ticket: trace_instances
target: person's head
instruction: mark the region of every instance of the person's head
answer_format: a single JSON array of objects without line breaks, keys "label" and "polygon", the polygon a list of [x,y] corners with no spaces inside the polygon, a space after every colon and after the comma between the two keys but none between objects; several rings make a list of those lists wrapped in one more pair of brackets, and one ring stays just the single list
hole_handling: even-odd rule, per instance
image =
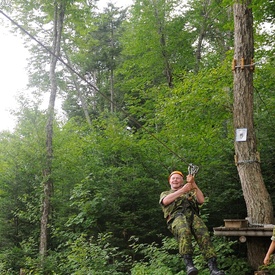
[{"label": "person's head", "polygon": [[182,172],[180,171],[174,171],[169,175],[168,180],[171,187],[171,189],[176,190],[182,187],[182,186],[184,182],[184,176]]}]

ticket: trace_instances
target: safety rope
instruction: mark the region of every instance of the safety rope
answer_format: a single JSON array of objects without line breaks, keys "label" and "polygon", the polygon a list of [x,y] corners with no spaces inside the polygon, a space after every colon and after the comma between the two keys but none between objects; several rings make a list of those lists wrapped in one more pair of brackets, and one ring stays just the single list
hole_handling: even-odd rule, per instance
[{"label": "safety rope", "polygon": [[[37,39],[24,28],[16,22],[9,16],[4,12],[0,9],[0,13],[5,17],[13,24],[16,26],[38,44],[48,52],[52,55],[64,65],[72,72],[76,75],[93,89],[110,102],[115,106],[116,104],[108,97],[104,94],[100,92],[98,88],[90,82],[89,82],[87,78],[83,76],[78,72],[71,66],[60,57],[53,52],[41,42]],[[186,160],[173,150],[165,143],[157,137],[147,129],[123,109],[120,109],[132,122],[141,128],[163,146],[169,151],[177,157],[184,163],[189,164],[188,168],[189,174],[195,175],[198,171],[198,166],[196,166],[187,162]]]}]

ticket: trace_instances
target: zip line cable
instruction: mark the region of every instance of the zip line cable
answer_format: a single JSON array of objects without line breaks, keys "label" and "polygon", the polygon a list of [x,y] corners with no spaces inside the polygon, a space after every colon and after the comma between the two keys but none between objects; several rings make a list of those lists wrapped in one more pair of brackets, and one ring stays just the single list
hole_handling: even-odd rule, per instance
[{"label": "zip line cable", "polygon": [[[55,54],[52,50],[47,47],[41,42],[37,39],[24,28],[16,22],[9,16],[1,10],[0,9],[0,13],[5,17],[13,24],[26,34],[33,40],[48,52],[61,62],[66,67],[72,72],[75,74],[82,80],[95,90],[102,96],[110,102],[116,106],[116,105],[112,100],[102,93],[99,90],[96,86],[91,83],[71,66],[61,58]],[[147,129],[139,122],[135,119],[123,109],[119,108],[129,119],[141,128],[145,130],[145,132],[151,136],[152,137],[169,151],[177,157],[184,163],[189,165],[190,172],[194,171],[194,175],[197,172],[199,168],[191,163],[188,162],[182,157],[169,147],[166,144]]]}]

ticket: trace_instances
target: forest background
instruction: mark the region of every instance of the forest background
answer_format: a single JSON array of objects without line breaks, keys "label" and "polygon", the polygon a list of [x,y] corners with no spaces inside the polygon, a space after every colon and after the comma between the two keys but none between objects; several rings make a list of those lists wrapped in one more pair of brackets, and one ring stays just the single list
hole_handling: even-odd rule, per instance
[{"label": "forest background", "polygon": [[[184,265],[177,253],[177,244],[167,229],[158,201],[161,192],[169,188],[167,178],[172,169],[182,170],[186,175],[189,162],[200,166],[196,181],[207,197],[207,202],[201,210],[209,229],[222,225],[225,218],[246,218],[246,208],[238,175],[234,161],[234,134],[232,113],[233,95],[233,75],[231,67],[234,43],[233,8],[234,0],[200,0],[188,1],[146,0],[134,1],[130,8],[124,9],[110,3],[102,12],[97,9],[97,3],[92,1],[57,0],[52,2],[12,0],[1,7],[31,35],[24,34],[25,42],[31,53],[28,70],[30,97],[23,93],[18,96],[19,108],[13,112],[18,121],[14,131],[1,131],[0,136],[0,161],[1,165],[0,192],[0,274],[18,274],[20,270],[30,274],[184,274]],[[275,1],[253,1],[255,39],[254,106],[254,119],[264,181],[274,203],[275,202],[274,177],[275,148],[274,91],[274,29],[265,26],[273,26],[275,15]],[[53,39],[56,6],[63,17],[59,58],[66,63],[58,61],[55,74],[58,96],[61,100],[63,115],[56,114],[53,126],[53,150],[50,174],[45,175],[48,110],[41,107],[45,97],[49,96],[51,83],[50,49]],[[250,274],[251,270],[246,260],[245,245],[233,239],[213,237],[221,267],[230,275]],[[44,184],[50,177],[52,185],[48,230],[47,256],[41,261],[39,250],[40,228],[44,198]],[[208,274],[198,252],[194,262],[202,270],[202,274]],[[18,26],[14,25],[14,31],[19,32]]]}]

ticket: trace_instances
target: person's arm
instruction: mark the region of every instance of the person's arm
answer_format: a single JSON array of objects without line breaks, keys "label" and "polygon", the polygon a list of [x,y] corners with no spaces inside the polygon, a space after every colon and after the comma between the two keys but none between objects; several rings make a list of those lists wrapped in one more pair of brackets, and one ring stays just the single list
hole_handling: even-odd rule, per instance
[{"label": "person's arm", "polygon": [[268,265],[269,263],[271,254],[274,252],[275,248],[275,241],[272,241],[268,250],[266,254],[263,263],[264,261],[264,265]]},{"label": "person's arm", "polygon": [[166,206],[170,204],[185,193],[187,193],[192,190],[192,184],[190,183],[186,183],[185,185],[176,191],[170,194],[169,194],[163,198],[162,203],[165,207]]},{"label": "person's arm", "polygon": [[193,176],[192,175],[188,175],[187,178],[187,183],[190,183],[192,185],[192,189],[196,189],[196,195],[197,201],[199,204],[203,204],[205,200],[204,194],[203,193],[197,185],[195,181]]}]

